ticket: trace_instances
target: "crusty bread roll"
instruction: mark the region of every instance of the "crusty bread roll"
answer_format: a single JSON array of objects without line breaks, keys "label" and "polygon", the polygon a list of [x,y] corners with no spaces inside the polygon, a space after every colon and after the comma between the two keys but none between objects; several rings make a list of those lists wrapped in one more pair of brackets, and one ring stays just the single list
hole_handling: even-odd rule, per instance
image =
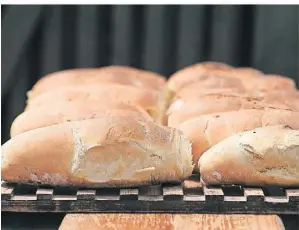
[{"label": "crusty bread roll", "polygon": [[151,72],[130,67],[120,66],[106,66],[108,67],[97,68],[75,69],[61,71],[50,74],[42,78],[37,82],[33,88],[28,94],[28,98],[33,98],[39,95],[44,93],[62,87],[71,86],[94,85],[104,83],[115,83],[123,85],[129,85],[137,87],[148,88],[159,90],[165,85],[166,79],[162,76],[158,74]]},{"label": "crusty bread roll", "polygon": [[201,100],[201,98],[211,95],[220,94],[224,96],[229,96],[244,97],[255,98],[259,100],[264,100],[262,101],[273,103],[271,102],[276,101],[287,106],[287,107],[291,108],[295,110],[299,110],[299,91],[295,90],[278,90],[268,91],[246,90],[243,88],[234,87],[224,88],[205,88],[198,90],[187,90],[191,88],[187,87],[180,91],[174,96],[170,102],[168,107],[172,107],[172,104],[182,104],[181,100],[185,101],[189,101]]},{"label": "crusty bread roll", "polygon": [[114,84],[102,84],[104,85],[88,86],[65,87],[41,95],[37,97],[28,100],[26,110],[46,105],[51,106],[57,106],[55,105],[62,102],[73,101],[78,101],[83,102],[87,105],[90,103],[102,103],[103,101],[107,103],[114,103],[116,102],[129,104],[135,106],[139,106],[151,115],[156,122],[161,123],[165,112],[166,103],[164,99],[162,94],[158,92],[153,90],[137,88],[132,86],[126,86]]},{"label": "crusty bread roll", "polygon": [[40,183],[48,185],[87,187],[137,186],[165,182],[179,182],[189,177],[193,171],[191,144],[184,137],[180,131],[156,124],[152,122],[117,116],[106,116],[100,118],[60,124],[33,130],[15,136],[2,146],[2,165],[1,169],[2,179],[9,182],[32,183]]},{"label": "crusty bread roll", "polygon": [[54,106],[47,106],[47,105],[31,109],[24,112],[17,117],[12,124],[10,132],[12,137],[18,134],[34,129],[53,125],[61,123],[81,120],[92,119],[107,115],[113,115],[129,117],[153,121],[149,114],[140,108],[126,104],[118,103],[104,103],[104,101],[101,103],[88,103],[80,101],[72,101],[74,102],[61,103]]},{"label": "crusty bread roll", "polygon": [[235,68],[227,64],[219,62],[211,61],[205,61],[200,63],[191,65],[184,68],[182,70],[192,69],[195,70],[198,68],[202,68],[202,67],[206,69],[215,70],[230,70]]},{"label": "crusty bread roll", "polygon": [[299,128],[299,112],[295,112],[287,110],[275,109],[266,108],[268,109],[253,109],[234,111],[205,115],[194,118],[181,123],[178,127],[192,143],[193,158],[196,172],[198,170],[197,163],[201,155],[211,147],[227,137],[239,132],[249,130],[260,127],[276,125],[288,125],[294,128]]},{"label": "crusty bread roll", "polygon": [[252,93],[253,96],[260,99],[260,100],[271,101],[275,100],[278,101],[292,109],[299,111],[299,92],[296,90],[277,90],[279,91],[267,92],[258,92],[256,91]]},{"label": "crusty bread roll", "polygon": [[243,84],[244,86],[247,90],[264,91],[266,92],[276,90],[296,90],[296,85],[294,80],[290,78],[284,76],[274,75],[263,75],[266,77],[247,80],[243,80]]},{"label": "crusty bread roll", "polygon": [[297,124],[293,126],[272,126],[259,128],[252,130],[238,133],[223,140],[212,147],[202,155],[199,161],[200,172],[202,180],[208,184],[234,184],[259,185],[299,186],[299,132]]},{"label": "crusty bread roll", "polygon": [[264,76],[261,72],[257,70],[249,68],[227,68],[222,66],[218,67],[214,65],[208,67],[202,63],[198,63],[200,64],[195,64],[182,69],[173,74],[169,79],[167,83],[167,88],[171,91],[177,92],[188,85],[200,81],[205,78],[214,77],[219,77],[217,78],[226,77],[230,77],[238,79],[242,79],[251,80],[249,79]]},{"label": "crusty bread roll", "polygon": [[275,108],[290,109],[289,107],[279,102],[279,100],[265,101],[253,98],[230,95],[215,94],[212,94],[201,97],[199,100],[187,100],[185,101],[182,99],[177,100],[173,103],[172,103],[167,112],[168,118],[168,126],[173,127],[177,127],[181,123],[189,119],[203,115],[208,114],[215,113],[232,111],[236,111],[244,109],[261,109],[269,107]]},{"label": "crusty bread roll", "polygon": [[67,214],[64,218],[58,230],[215,230],[213,229],[222,230],[246,230],[250,229],[255,230],[260,229],[283,230],[285,229],[281,220],[277,215],[257,215],[241,214],[243,215],[235,214],[234,215],[228,214],[192,214],[190,213],[186,214],[176,213],[178,214],[162,213],[96,213],[88,214]]},{"label": "crusty bread roll", "polygon": [[209,89],[229,88],[234,88],[242,90],[246,90],[243,85],[242,81],[238,79],[229,77],[217,77],[211,76],[206,78],[204,77],[200,80],[191,84],[187,85],[183,88],[175,93],[179,95],[182,94],[183,96],[186,92],[206,90]]},{"label": "crusty bread roll", "polygon": [[243,88],[239,87],[230,87],[226,88],[220,87],[221,88],[216,87],[210,88],[202,88],[199,90],[188,90],[188,87],[185,88],[187,89],[183,89],[176,94],[175,95],[172,99],[170,104],[177,100],[178,99],[182,99],[187,100],[192,99],[190,100],[199,99],[207,95],[214,94],[232,95],[235,96],[243,96],[252,97],[251,93],[247,90]]}]

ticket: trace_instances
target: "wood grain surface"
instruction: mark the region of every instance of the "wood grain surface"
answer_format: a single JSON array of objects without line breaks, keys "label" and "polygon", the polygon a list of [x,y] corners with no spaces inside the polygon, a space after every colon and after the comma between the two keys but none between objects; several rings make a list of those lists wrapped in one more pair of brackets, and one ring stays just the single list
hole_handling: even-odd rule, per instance
[{"label": "wood grain surface", "polygon": [[146,230],[210,230],[275,230],[284,230],[285,228],[280,218],[275,215],[229,215],[199,214],[67,214],[61,224],[59,230],[82,230],[86,229],[93,230],[99,230],[103,229],[108,230],[116,229],[121,230],[137,230],[141,229]]}]

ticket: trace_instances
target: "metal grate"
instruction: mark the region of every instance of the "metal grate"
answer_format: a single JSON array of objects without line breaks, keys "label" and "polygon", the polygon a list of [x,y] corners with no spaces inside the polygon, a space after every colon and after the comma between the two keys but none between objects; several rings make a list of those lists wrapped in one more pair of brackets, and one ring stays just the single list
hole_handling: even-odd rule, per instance
[{"label": "metal grate", "polygon": [[210,187],[202,186],[198,175],[194,175],[181,184],[166,184],[137,188],[112,188],[90,189],[60,188],[45,188],[3,183],[1,187],[2,210],[12,212],[119,212],[147,212],[214,213],[262,213],[285,214],[299,214],[299,188],[254,188],[239,186],[232,186]]}]

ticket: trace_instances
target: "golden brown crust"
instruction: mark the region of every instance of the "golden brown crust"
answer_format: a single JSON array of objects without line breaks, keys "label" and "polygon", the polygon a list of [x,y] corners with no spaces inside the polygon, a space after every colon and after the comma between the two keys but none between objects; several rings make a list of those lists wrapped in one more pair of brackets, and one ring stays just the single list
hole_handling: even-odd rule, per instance
[{"label": "golden brown crust", "polygon": [[190,176],[193,170],[191,148],[190,143],[185,139],[180,131],[157,125],[153,122],[114,116],[106,116],[95,119],[65,123],[37,129],[20,134],[14,137],[2,146],[2,179],[10,182],[37,183],[66,186],[98,186],[102,187],[117,186],[133,186],[163,182],[180,181]]},{"label": "golden brown crust", "polygon": [[224,89],[228,88],[233,89],[245,90],[245,89],[242,82],[238,79],[229,77],[221,77],[209,76],[208,78],[204,78],[204,77],[196,82],[187,85],[176,93],[178,95],[183,95],[189,91],[191,92],[194,91],[198,91],[212,89]]},{"label": "golden brown crust", "polygon": [[237,111],[245,109],[255,109],[272,108],[291,109],[286,105],[278,100],[280,99],[266,100],[260,99],[247,97],[243,97],[231,95],[215,94],[212,94],[201,97],[199,100],[185,100],[181,99],[174,101],[168,110],[168,125],[171,127],[177,127],[181,123],[187,120],[198,116],[215,113],[233,111]]},{"label": "golden brown crust", "polygon": [[257,91],[266,92],[270,91],[271,92],[275,90],[290,90],[295,91],[296,89],[296,85],[294,80],[290,78],[284,76],[274,75],[264,75],[264,77],[262,78],[254,79],[246,81],[243,81],[244,87],[248,90],[253,90]]},{"label": "golden brown crust", "polygon": [[208,95],[219,94],[224,95],[246,97],[252,97],[248,91],[243,88],[237,87],[230,87],[226,88],[220,87],[221,88],[215,87],[211,88],[203,88],[199,90],[192,90],[194,91],[188,90],[186,87],[186,90],[184,89],[179,92],[173,97],[172,102],[178,99],[191,100],[200,99]]},{"label": "golden brown crust", "polygon": [[174,103],[178,100],[191,101],[201,100],[203,98],[207,96],[214,95],[233,96],[235,97],[254,98],[260,101],[263,101],[268,103],[277,102],[290,108],[294,110],[299,110],[299,92],[296,90],[278,90],[268,91],[246,90],[243,88],[234,87],[234,88],[228,87],[230,88],[204,88],[199,90],[193,89],[195,90],[188,90],[189,87],[186,87],[174,96],[170,104]]},{"label": "golden brown crust", "polygon": [[106,85],[87,86],[67,87],[55,90],[44,94],[32,99],[28,100],[26,110],[33,108],[40,107],[46,105],[51,106],[55,106],[62,102],[78,101],[87,105],[91,103],[103,103],[104,100],[107,103],[116,103],[116,102],[128,104],[139,107],[143,109],[147,112],[159,123],[161,122],[164,112],[165,101],[159,92],[153,90],[136,88],[137,87],[119,85],[113,84],[104,84]]},{"label": "golden brown crust", "polygon": [[29,98],[33,98],[42,94],[49,91],[62,87],[74,86],[91,85],[108,83],[112,83],[124,85],[129,85],[137,87],[148,88],[159,90],[165,85],[166,79],[162,76],[158,74],[151,72],[143,70],[136,69],[131,67],[119,66],[106,66],[108,67],[96,68],[74,69],[61,71],[50,74],[40,79],[35,85],[32,90],[28,93]]},{"label": "golden brown crust", "polygon": [[68,122],[90,119],[94,119],[102,116],[113,115],[135,118],[144,119],[144,120],[153,121],[149,114],[140,108],[126,104],[118,103],[93,103],[89,103],[78,101],[74,101],[72,102],[60,103],[53,106],[47,106],[47,105],[31,109],[24,112],[17,117],[12,124],[11,129],[11,137],[24,132],[34,129],[53,125]]},{"label": "golden brown crust", "polygon": [[229,78],[241,79],[240,80],[244,79],[248,80],[263,76],[261,72],[257,70],[249,68],[227,68],[223,67],[217,68],[218,67],[212,68],[215,66],[208,66],[207,68],[205,64],[199,63],[200,64],[195,64],[182,69],[173,74],[168,80],[167,85],[169,89],[176,92],[189,85],[196,82],[201,81],[204,79],[212,77],[220,78],[224,77]]},{"label": "golden brown crust", "polygon": [[[123,66],[112,66],[95,69],[77,69],[57,72],[44,77],[37,83],[29,94],[28,105],[25,112],[16,119],[11,128],[12,139],[1,147],[4,154],[2,170],[4,176],[8,181],[37,182],[70,186],[74,185],[81,186],[129,186],[184,179],[190,173],[189,142],[184,140],[182,133],[173,129],[156,125],[149,121],[153,120],[160,124],[167,124],[165,112],[171,101],[186,103],[179,110],[172,105],[169,111],[169,126],[180,128],[193,143],[193,157],[197,167],[197,162],[202,153],[227,137],[241,131],[272,125],[290,125],[299,128],[298,113],[288,110],[299,111],[299,94],[292,79],[278,75],[265,75],[260,71],[250,68],[236,68],[222,63],[212,62],[203,62],[185,68],[172,75],[166,86],[164,77],[154,73]],[[46,158],[50,163],[45,162]]]},{"label": "golden brown crust", "polygon": [[208,184],[235,184],[258,185],[299,186],[299,133],[298,126],[292,126],[297,130],[293,130],[290,126],[270,126],[256,129],[235,134],[223,140],[212,147],[202,155],[199,161],[199,166],[202,180]]},{"label": "golden brown crust", "polygon": [[[284,76],[278,75],[265,75],[261,72],[255,69],[249,68],[236,68],[214,64],[208,65],[210,64],[201,63],[192,65],[182,69],[172,75],[167,82],[167,86],[169,90],[177,93],[183,89],[190,87],[193,83],[198,83],[197,89],[205,88],[206,82],[208,82],[215,81],[222,82],[220,81],[225,81],[230,78],[240,81],[241,87],[243,87],[247,90],[265,91],[282,90],[295,90],[296,86],[294,80]],[[218,83],[218,87],[222,87],[220,83]],[[217,87],[217,83],[214,83],[214,86]]]},{"label": "golden brown crust", "polygon": [[[299,112],[295,112],[287,110],[275,109],[251,109],[249,110],[245,110],[217,113],[201,116],[188,120],[179,125],[178,127],[186,136],[188,140],[192,142],[193,159],[196,166],[201,155],[211,147],[229,136],[242,131],[251,130],[255,128],[276,125],[287,125],[299,129]],[[198,170],[197,167],[194,169]]]}]

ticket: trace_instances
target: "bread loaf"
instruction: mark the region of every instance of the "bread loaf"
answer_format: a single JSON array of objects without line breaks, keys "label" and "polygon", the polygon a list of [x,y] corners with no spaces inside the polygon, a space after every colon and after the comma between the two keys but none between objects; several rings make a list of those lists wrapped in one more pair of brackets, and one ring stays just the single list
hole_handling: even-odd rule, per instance
[{"label": "bread loaf", "polygon": [[[255,99],[269,103],[277,102],[290,108],[294,110],[299,110],[299,92],[296,90],[277,90],[265,92],[266,91],[247,90],[240,88],[233,87],[227,88],[209,88],[197,90],[188,90],[189,87],[187,87],[177,93],[175,97],[174,96],[169,104],[169,107],[173,107],[172,103],[173,104],[182,104],[182,100],[185,101],[193,101],[200,100],[204,97],[212,95],[234,96],[235,97],[255,98]],[[176,105],[174,107],[178,106]]]},{"label": "bread loaf", "polygon": [[100,118],[74,122],[70,122],[32,130],[15,136],[2,146],[2,165],[1,169],[2,179],[9,182],[34,183],[40,183],[48,185],[87,187],[137,186],[165,182],[179,182],[189,177],[193,171],[191,145],[178,130],[158,125],[152,122],[116,116],[106,116]]},{"label": "bread loaf", "polygon": [[33,88],[28,94],[28,98],[33,98],[39,95],[57,88],[71,86],[93,85],[107,83],[115,83],[123,85],[129,85],[137,87],[148,88],[159,90],[164,87],[166,80],[164,77],[155,73],[143,70],[136,69],[131,67],[119,66],[106,66],[108,67],[97,68],[75,69],[61,71],[50,74],[42,78],[37,82]]},{"label": "bread loaf", "polygon": [[182,69],[173,74],[169,79],[167,83],[167,87],[172,91],[177,92],[188,85],[202,80],[208,78],[212,77],[223,78],[221,77],[240,79],[244,79],[251,80],[249,79],[264,76],[261,72],[257,70],[249,68],[232,68],[220,67],[216,67],[215,65],[209,66],[207,66],[201,63],[192,65]]},{"label": "bread loaf", "polygon": [[196,70],[198,68],[204,68],[210,70],[230,70],[235,68],[227,64],[219,62],[207,61],[204,62],[198,63],[199,64],[194,64],[190,66],[188,66],[182,69],[181,71],[190,69]]},{"label": "bread loaf", "polygon": [[270,91],[270,92],[274,90],[296,90],[296,85],[294,80],[290,78],[284,76],[274,75],[264,75],[266,76],[262,78],[258,78],[250,80],[243,80],[244,87],[248,90],[263,91],[267,92]]},{"label": "bread loaf", "polygon": [[119,103],[103,103],[93,102],[86,104],[86,101],[72,101],[74,102],[59,103],[54,106],[47,106],[47,105],[31,109],[24,112],[17,117],[12,124],[11,129],[11,137],[24,132],[34,129],[49,126],[66,122],[69,122],[81,120],[92,119],[108,115],[115,115],[141,119],[146,120],[153,121],[149,114],[143,110],[137,107],[125,104]]},{"label": "bread loaf", "polygon": [[238,111],[244,109],[261,109],[270,107],[275,108],[289,109],[289,107],[275,100],[271,101],[265,101],[247,97],[241,97],[230,95],[215,94],[212,94],[201,97],[199,100],[186,100],[180,99],[174,102],[170,107],[167,112],[168,118],[168,126],[173,127],[177,127],[181,123],[191,118],[203,115],[214,113],[233,111]]},{"label": "bread loaf", "polygon": [[217,77],[211,76],[207,78],[203,78],[197,82],[187,85],[183,88],[175,93],[179,95],[182,94],[184,95],[187,92],[193,92],[210,89],[214,89],[233,88],[242,90],[246,90],[243,85],[242,81],[238,79],[229,77]]},{"label": "bread loaf", "polygon": [[252,130],[238,133],[223,140],[212,147],[201,156],[199,163],[200,171],[202,180],[208,184],[234,184],[259,185],[299,186],[299,131],[297,125],[289,126],[272,126],[259,128]]},{"label": "bread loaf", "polygon": [[245,89],[240,87],[230,87],[226,88],[220,87],[221,88],[216,87],[210,88],[202,88],[199,90],[188,90],[189,87],[186,87],[186,90],[185,88],[180,91],[172,98],[171,103],[172,103],[178,99],[182,99],[187,100],[191,99],[192,100],[199,99],[207,95],[215,94],[232,95],[232,96],[253,97],[249,91]]},{"label": "bread loaf", "polygon": [[253,95],[261,100],[267,101],[271,101],[276,100],[294,110],[299,111],[299,92],[296,90],[278,90],[280,91],[266,92],[259,92],[255,91]]},{"label": "bread loaf", "polygon": [[156,122],[161,123],[161,121],[165,111],[165,101],[162,95],[156,91],[146,89],[142,89],[130,86],[125,86],[113,84],[103,84],[105,85],[87,86],[67,87],[55,90],[41,95],[32,99],[28,100],[26,110],[46,105],[51,106],[56,106],[56,104],[63,102],[77,101],[82,103],[86,103],[87,106],[90,103],[104,103],[102,102],[111,103],[122,103],[129,104],[134,106],[138,106],[143,109],[151,115]]},{"label": "bread loaf", "polygon": [[299,112],[295,112],[287,110],[275,109],[266,108],[268,109],[252,109],[218,113],[200,116],[186,121],[182,123],[178,127],[186,136],[188,140],[192,142],[192,146],[193,158],[196,172],[198,170],[197,163],[201,155],[211,147],[224,139],[239,132],[254,129],[260,127],[276,125],[287,125],[297,129],[299,128]]},{"label": "bread loaf", "polygon": [[232,78],[240,80],[244,87],[248,90],[268,91],[279,90],[295,90],[296,88],[294,80],[284,76],[276,75],[265,75],[261,72],[257,70],[250,68],[229,68],[220,66],[218,69],[216,65],[206,65],[203,63],[199,64],[192,65],[181,70],[172,75],[167,82],[167,86],[170,91],[178,92],[184,88],[189,86],[197,82],[202,83],[197,85],[200,86],[206,81],[210,82],[212,78],[218,79],[219,82],[221,79]]}]

